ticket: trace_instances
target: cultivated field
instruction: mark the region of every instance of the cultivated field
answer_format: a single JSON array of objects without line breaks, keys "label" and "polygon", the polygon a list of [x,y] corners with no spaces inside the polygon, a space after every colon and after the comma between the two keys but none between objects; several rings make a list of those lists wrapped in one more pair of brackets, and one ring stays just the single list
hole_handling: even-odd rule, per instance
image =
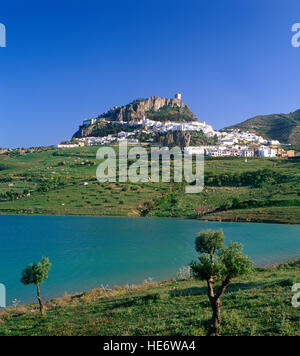
[{"label": "cultivated field", "polygon": [[96,160],[97,146],[60,150],[53,148],[45,148],[20,155],[15,152],[0,155],[0,214],[28,214],[73,215],[124,216],[155,216],[197,218],[206,220],[293,223],[300,223],[300,159],[274,159],[248,158],[247,162],[242,158],[218,158],[205,160],[205,190],[198,194],[185,194],[185,183],[101,183],[96,180],[96,167],[101,162]]}]

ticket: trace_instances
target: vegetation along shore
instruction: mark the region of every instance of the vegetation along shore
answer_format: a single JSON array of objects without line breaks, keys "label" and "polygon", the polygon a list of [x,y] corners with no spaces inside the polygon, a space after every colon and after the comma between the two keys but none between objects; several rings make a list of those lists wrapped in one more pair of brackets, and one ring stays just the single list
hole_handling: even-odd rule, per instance
[{"label": "vegetation along shore", "polygon": [[[18,335],[84,335],[89,336],[96,335],[123,336],[140,335],[163,335],[202,336],[206,335],[211,317],[211,307],[207,295],[207,282],[197,280],[182,273],[176,279],[159,283],[146,281],[141,285],[129,285],[121,287],[117,286],[111,289],[99,288],[82,293],[65,296],[46,302],[46,316],[41,316],[38,304],[11,307],[0,310],[0,334],[9,336]],[[300,335],[300,310],[293,307],[291,302],[293,295],[291,289],[293,284],[297,282],[300,260],[271,267],[255,268],[252,274],[241,277],[229,285],[226,292],[222,298],[222,322],[220,326],[220,334],[224,336],[229,335],[270,336],[274,335],[291,336]]]}]

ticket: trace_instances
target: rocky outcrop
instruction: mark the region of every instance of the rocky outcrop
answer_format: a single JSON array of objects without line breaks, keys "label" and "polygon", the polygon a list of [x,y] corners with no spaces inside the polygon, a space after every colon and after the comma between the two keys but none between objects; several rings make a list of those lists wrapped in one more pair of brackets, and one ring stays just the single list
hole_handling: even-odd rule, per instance
[{"label": "rocky outcrop", "polygon": [[178,131],[174,131],[176,132],[169,132],[164,136],[161,137],[161,143],[165,146],[169,147],[178,146],[182,148],[190,146],[191,136],[190,132]]},{"label": "rocky outcrop", "polygon": [[88,137],[92,136],[96,136],[96,132],[97,132],[106,126],[106,122],[104,121],[99,121],[94,124],[90,125],[84,125],[80,126],[78,131],[75,133],[73,137],[76,138]]},{"label": "rocky outcrop", "polygon": [[180,99],[174,98],[172,99],[154,96],[146,99],[138,99],[127,105],[122,107],[115,107],[105,114],[97,118],[99,119],[103,118],[118,121],[123,121],[127,122],[133,120],[141,120],[147,118],[147,113],[152,111],[156,112],[160,110],[161,108],[166,107],[178,109],[184,109],[189,110],[188,106],[183,103]]},{"label": "rocky outcrop", "polygon": [[195,114],[191,112],[188,106],[184,104],[180,98],[176,97],[172,99],[154,96],[146,99],[138,99],[125,106],[113,108],[107,112],[90,121],[89,120],[84,123],[74,135],[75,138],[85,137],[93,135],[97,132],[100,132],[103,126],[107,125],[107,122],[123,122],[138,121],[146,119],[157,121],[168,121],[179,122],[196,121],[197,119]]}]

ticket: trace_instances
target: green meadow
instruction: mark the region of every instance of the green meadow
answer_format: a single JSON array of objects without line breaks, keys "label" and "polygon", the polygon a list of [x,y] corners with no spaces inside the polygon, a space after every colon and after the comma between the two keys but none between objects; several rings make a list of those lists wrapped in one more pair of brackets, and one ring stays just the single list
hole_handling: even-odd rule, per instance
[{"label": "green meadow", "polygon": [[[167,281],[160,283],[147,283],[139,286],[131,285],[109,289],[100,288],[89,291],[85,293],[65,296],[46,303],[47,310],[45,316],[40,316],[38,304],[12,307],[0,311],[0,335],[4,336],[23,335],[29,336],[54,335],[72,335],[91,336],[95,335],[121,336],[156,335],[205,336],[211,315],[211,310],[207,295],[207,284],[190,278]],[[293,295],[291,288],[294,283],[299,282],[299,269],[300,265],[299,261],[284,264],[274,267],[256,269],[250,276],[233,281],[222,298],[221,321],[220,334],[224,336],[300,336],[300,309],[294,308],[291,303]]]},{"label": "green meadow", "polygon": [[[231,158],[205,159],[205,188],[200,194],[185,194],[186,182],[180,183],[99,183],[96,178],[97,165],[102,161],[96,160],[97,146],[71,149],[40,148],[20,155],[14,151],[0,155],[0,214],[120,216],[178,217],[204,220],[270,222],[300,224],[300,160],[290,159]],[[206,284],[191,278],[180,278],[159,283],[148,282],[140,286],[129,285],[110,289],[100,288],[76,295],[69,295],[46,302],[46,315],[40,316],[37,304],[11,307],[0,311],[0,335],[183,335],[206,335],[208,324],[211,317],[211,309],[207,296]],[[292,294],[291,287],[299,281],[299,261],[272,267],[256,268],[251,275],[234,280],[222,298],[222,314],[221,335],[300,335],[300,310],[291,305]]]},{"label": "green meadow", "polygon": [[300,159],[274,159],[248,158],[246,163],[244,158],[225,158],[205,159],[205,188],[200,194],[185,194],[185,183],[142,183],[99,183],[96,178],[97,165],[102,161],[96,160],[96,152],[99,147],[89,147],[66,149],[44,148],[19,154],[14,151],[0,155],[0,214],[82,215],[107,216],[153,216],[195,218],[206,220],[293,223],[300,224]]}]

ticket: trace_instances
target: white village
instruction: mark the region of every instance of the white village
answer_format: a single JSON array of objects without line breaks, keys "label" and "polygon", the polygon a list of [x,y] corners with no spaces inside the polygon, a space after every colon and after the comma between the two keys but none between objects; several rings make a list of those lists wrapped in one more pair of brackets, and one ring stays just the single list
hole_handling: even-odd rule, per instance
[{"label": "white village", "polygon": [[[159,134],[163,135],[169,132],[181,131],[194,132],[202,132],[207,138],[216,138],[217,144],[213,145],[199,146],[189,146],[184,148],[185,153],[190,154],[196,154],[204,151],[206,156],[217,157],[265,157],[269,158],[282,157],[295,157],[295,150],[283,149],[281,143],[277,140],[270,140],[251,132],[238,129],[232,129],[224,131],[213,130],[213,127],[205,122],[195,121],[185,122],[163,121],[165,122],[151,120],[144,117],[138,120],[124,121],[113,121],[102,117],[83,121],[83,126],[93,125],[100,122],[107,123],[114,125],[121,125],[124,129],[118,133],[100,137],[91,137],[73,138],[72,141],[67,141],[56,146],[59,148],[71,148],[83,146],[104,145],[114,145],[121,142],[126,142],[131,145],[143,143],[155,145],[154,138],[149,138],[144,142],[139,142],[137,136],[141,133],[150,136],[155,134]],[[174,95],[174,100],[181,102],[181,94]]]}]

